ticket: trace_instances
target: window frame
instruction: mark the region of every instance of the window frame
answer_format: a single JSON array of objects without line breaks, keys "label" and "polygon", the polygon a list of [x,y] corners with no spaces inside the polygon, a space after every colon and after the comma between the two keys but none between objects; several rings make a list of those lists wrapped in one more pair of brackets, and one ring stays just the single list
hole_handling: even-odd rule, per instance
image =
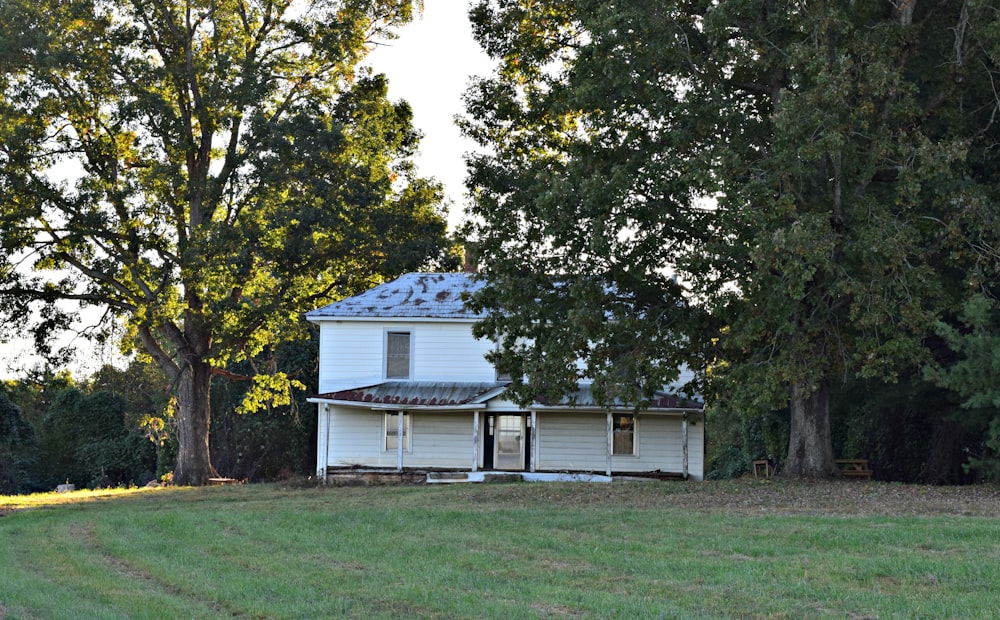
[{"label": "window frame", "polygon": [[[634,457],[638,455],[638,416],[634,414],[614,413],[612,421],[612,456],[619,457]],[[618,444],[618,435],[631,432],[631,452],[620,452],[616,451]],[[631,419],[631,429],[626,428],[620,423],[625,419]]]},{"label": "window frame", "polygon": [[[413,375],[413,348],[414,341],[413,332],[409,330],[391,329],[386,329],[384,334],[383,343],[384,356],[383,361],[383,374],[386,380],[410,380]],[[406,376],[390,375],[390,341],[393,336],[399,336],[404,334],[407,338],[407,355]]]},{"label": "window frame", "polygon": [[[390,431],[392,431],[394,438],[398,428],[398,423],[396,416],[401,412],[395,411],[387,411],[383,416],[382,443],[382,449],[384,453],[397,454],[399,445],[389,448]],[[402,412],[404,421],[403,430],[404,439],[403,452],[410,453],[412,449],[412,417],[409,412]]]}]

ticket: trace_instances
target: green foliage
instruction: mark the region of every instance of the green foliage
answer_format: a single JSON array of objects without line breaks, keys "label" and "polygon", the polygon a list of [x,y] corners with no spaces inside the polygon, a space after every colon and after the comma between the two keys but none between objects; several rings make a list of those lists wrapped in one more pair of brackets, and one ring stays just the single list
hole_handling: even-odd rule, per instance
[{"label": "green foliage", "polygon": [[213,423],[211,434],[214,463],[219,472],[229,477],[252,481],[280,479],[311,474],[315,468],[316,422],[313,406],[306,402],[307,395],[315,393],[318,382],[318,329],[312,327],[309,339],[280,345],[265,359],[232,366],[230,371],[247,374],[252,362],[274,364],[267,374],[286,373],[303,385],[302,389],[291,394],[287,403],[270,402],[256,411],[247,411],[247,393],[255,388],[248,383],[217,378],[212,385]]},{"label": "green foliage", "polygon": [[36,429],[41,427],[48,409],[57,395],[75,385],[72,375],[67,371],[54,372],[50,367],[40,367],[25,370],[20,378],[3,381],[0,385],[0,392],[6,393],[9,399],[20,408],[22,416]]},{"label": "green foliage", "polygon": [[[213,369],[256,358],[270,345],[304,336],[300,313],[443,257],[447,246],[439,183],[418,176],[411,161],[419,140],[408,104],[388,101],[386,79],[358,67],[373,40],[392,37],[392,29],[412,19],[410,0],[319,0],[306,9],[282,0],[107,3],[99,0],[5,0],[0,6],[0,282],[0,309],[23,319],[28,301],[41,305],[35,332],[41,345],[71,318],[56,301],[70,300],[103,307],[128,327],[127,345],[142,349],[161,367],[177,390],[179,444],[178,475],[186,483],[203,483],[212,471],[205,436],[209,427],[208,383]],[[277,374],[269,386],[271,395],[286,393],[287,378]]]},{"label": "green foliage", "polygon": [[707,408],[706,478],[716,480],[740,477],[752,472],[752,461],[769,459],[773,467],[780,469],[785,460],[788,445],[789,415],[787,410],[773,411],[755,415],[750,415],[727,409],[722,405]]},{"label": "green foliage", "polygon": [[750,417],[792,405],[788,473],[825,476],[833,469],[827,394],[844,377],[894,382],[930,358],[925,342],[936,320],[955,303],[955,277],[982,282],[997,262],[994,206],[998,198],[994,74],[1000,66],[997,13],[985,3],[800,3],[790,8],[759,0],[629,2],[482,0],[471,11],[477,39],[501,65],[492,76],[474,83],[467,96],[466,133],[489,149],[470,159],[469,187],[474,197],[468,234],[475,239],[490,285],[473,302],[493,313],[476,331],[501,343],[495,362],[515,377],[514,390],[520,400],[567,391],[582,375],[594,378],[601,396],[639,404],[683,363],[713,369],[709,396]]},{"label": "green foliage", "polygon": [[[45,407],[32,424],[37,440],[31,470],[33,479],[17,488],[18,492],[52,488],[67,481],[82,487],[145,483],[153,478],[163,451],[162,444],[169,441],[164,422],[168,403],[167,384],[161,370],[150,362],[134,361],[124,371],[106,365],[88,380],[76,386],[68,374],[29,377],[8,383],[7,388],[11,395],[32,407]],[[172,461],[160,465],[168,470],[173,468]]]},{"label": "green foliage", "polygon": [[918,482],[937,484],[964,484],[983,479],[967,469],[970,455],[980,452],[982,445],[982,428],[969,419],[959,406],[953,393],[925,381],[918,374],[908,373],[895,384],[887,385],[877,380],[855,380],[844,383],[832,394],[831,415],[834,427],[833,446],[837,458],[867,458],[876,479],[913,483]]},{"label": "green foliage", "polygon": [[957,326],[941,321],[937,326],[937,333],[955,356],[939,364],[927,366],[925,373],[929,380],[952,391],[961,398],[961,407],[966,410],[961,417],[964,426],[976,432],[984,439],[979,449],[972,451],[968,465],[988,479],[995,480],[1000,479],[1000,386],[1000,313],[995,298],[981,293],[968,299],[958,317]]},{"label": "green foliage", "polygon": [[126,414],[129,404],[123,397],[102,390],[88,395],[75,388],[63,392],[56,398],[45,419],[43,435],[49,488],[66,481],[81,487],[111,486],[125,484],[142,484],[152,479],[156,461],[153,445],[139,428],[126,426]]},{"label": "green foliage", "polygon": [[9,494],[16,493],[22,489],[32,487],[31,472],[36,454],[34,429],[22,415],[20,409],[11,402],[4,393],[0,390],[0,493]]},{"label": "green foliage", "polygon": [[1000,411],[1000,310],[996,302],[983,295],[977,295],[967,300],[958,318],[961,327],[956,327],[940,321],[937,326],[937,333],[958,358],[943,368],[928,367],[927,374],[930,379],[954,391],[963,398],[962,406],[968,409],[988,408]]},{"label": "green foliage", "polygon": [[[133,360],[122,370],[109,365],[102,367],[85,383],[90,394],[101,391],[109,392],[126,401],[125,424],[130,434],[145,437],[151,444],[156,454],[155,478],[175,469],[177,450],[177,435],[175,415],[176,401],[170,397],[170,383],[161,369],[149,359],[140,357]],[[146,478],[146,472],[134,472]]]},{"label": "green foliage", "polygon": [[468,92],[464,132],[488,148],[470,159],[469,189],[473,192],[472,223],[468,231],[491,285],[473,299],[473,305],[493,312],[475,331],[500,343],[493,361],[513,378],[512,392],[524,403],[539,396],[555,397],[571,391],[584,374],[595,379],[595,395],[602,402],[640,403],[677,377],[680,363],[692,358],[689,335],[701,317],[685,285],[670,277],[670,268],[703,236],[708,212],[698,208],[697,197],[710,175],[699,163],[701,150],[697,135],[675,121],[684,99],[668,83],[685,59],[676,55],[691,22],[673,2],[576,2],[480,2],[470,13],[478,41],[502,65],[492,77],[475,82]]},{"label": "green foliage", "polygon": [[[50,388],[35,384],[39,377],[4,382],[0,397],[22,398],[32,407],[45,403],[37,423],[32,424],[12,406],[0,423],[0,466],[7,494],[51,489],[68,480],[80,488],[114,484],[142,484],[172,472],[176,467],[177,431],[169,381],[157,365],[148,360],[135,359],[123,370],[108,365],[75,385],[70,375],[49,375]],[[315,463],[315,417],[306,398],[316,387],[318,332],[311,328],[309,340],[284,344],[259,360],[229,367],[230,374],[249,373],[261,370],[286,373],[307,387],[294,393],[293,403],[281,406],[271,404],[256,413],[240,413],[249,383],[218,376],[213,382],[212,402],[214,422],[211,435],[217,467],[224,475],[246,480],[271,480],[312,473]]]}]

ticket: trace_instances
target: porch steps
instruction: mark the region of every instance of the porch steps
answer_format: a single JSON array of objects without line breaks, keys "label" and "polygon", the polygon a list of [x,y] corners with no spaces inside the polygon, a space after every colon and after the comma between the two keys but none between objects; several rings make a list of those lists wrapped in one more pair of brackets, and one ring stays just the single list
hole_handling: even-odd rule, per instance
[{"label": "porch steps", "polygon": [[611,482],[612,478],[603,475],[582,473],[539,473],[494,471],[460,472],[435,471],[427,473],[426,482],[430,484],[466,482],[470,483],[491,482],[518,482],[522,481],[535,482]]},{"label": "porch steps", "polygon": [[465,472],[427,472],[427,483],[446,483],[469,482],[469,473]]}]

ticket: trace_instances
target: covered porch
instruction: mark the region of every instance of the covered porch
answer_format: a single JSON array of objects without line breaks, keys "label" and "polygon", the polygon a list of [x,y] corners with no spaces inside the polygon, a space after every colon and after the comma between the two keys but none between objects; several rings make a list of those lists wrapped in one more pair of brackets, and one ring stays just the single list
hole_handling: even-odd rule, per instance
[{"label": "covered porch", "polygon": [[702,410],[699,403],[665,400],[667,394],[640,412],[624,407],[600,408],[577,396],[575,407],[561,402],[522,409],[503,399],[504,383],[387,382],[317,396],[309,400],[319,405],[317,473],[326,480],[375,477],[413,481],[423,475],[428,483],[484,481],[504,476],[534,481],[561,480],[609,481],[618,476],[682,479],[691,477],[691,429],[695,427],[695,478],[701,478]]}]

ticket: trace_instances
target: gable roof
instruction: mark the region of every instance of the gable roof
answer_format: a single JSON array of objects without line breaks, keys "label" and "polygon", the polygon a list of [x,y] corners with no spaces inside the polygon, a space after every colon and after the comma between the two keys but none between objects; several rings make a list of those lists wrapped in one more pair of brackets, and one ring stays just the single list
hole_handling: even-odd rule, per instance
[{"label": "gable roof", "polygon": [[485,282],[474,279],[473,274],[465,273],[410,273],[358,295],[344,299],[307,313],[306,318],[313,321],[327,319],[375,319],[398,318],[441,319],[461,319],[476,320],[484,318],[484,314],[471,311],[462,300],[463,294],[475,292],[484,286]]}]

